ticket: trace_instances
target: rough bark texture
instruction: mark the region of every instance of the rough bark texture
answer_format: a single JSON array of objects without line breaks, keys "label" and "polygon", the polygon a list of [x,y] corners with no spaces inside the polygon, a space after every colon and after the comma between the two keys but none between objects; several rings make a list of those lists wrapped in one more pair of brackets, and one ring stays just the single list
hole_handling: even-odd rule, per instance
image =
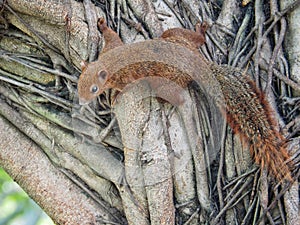
[{"label": "rough bark texture", "polygon": [[200,50],[207,59],[241,68],[251,75],[257,85],[265,91],[276,112],[276,116],[285,135],[290,139],[289,146],[295,162],[299,161],[299,102],[300,89],[298,67],[299,40],[297,20],[299,13],[298,1],[238,1],[234,0],[220,1],[159,1],[141,0],[119,1],[111,0],[106,2],[85,0],[81,1],[7,0],[0,3],[0,164],[58,224],[251,224],[296,224],[299,219],[298,179],[289,189],[282,185],[276,186],[273,179],[253,165],[248,149],[231,132],[224,124],[224,120],[205,94],[195,87],[190,87],[186,92],[188,99],[186,107],[173,107],[160,99],[152,98],[153,94],[145,82],[138,83],[119,96],[112,108],[111,104],[116,92],[112,90],[99,97],[98,101],[88,107],[80,108],[76,96],[76,84],[80,71],[81,60],[94,61],[101,47],[101,35],[96,28],[97,17],[104,16],[111,27],[118,31],[125,44],[151,37],[158,37],[164,29],[180,25],[191,29],[198,20],[207,21],[210,27],[207,33],[206,44]]}]

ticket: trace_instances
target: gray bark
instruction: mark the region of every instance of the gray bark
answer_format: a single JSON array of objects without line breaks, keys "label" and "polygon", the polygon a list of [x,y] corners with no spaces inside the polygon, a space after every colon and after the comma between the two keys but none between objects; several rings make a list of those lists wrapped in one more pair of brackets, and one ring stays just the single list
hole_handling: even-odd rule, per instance
[{"label": "gray bark", "polygon": [[[253,163],[248,150],[224,123],[224,119],[205,94],[194,88],[186,89],[189,107],[175,107],[154,97],[145,83],[140,83],[117,97],[117,102],[112,106],[114,90],[108,91],[90,106],[80,108],[76,94],[76,85],[80,71],[80,61],[94,61],[101,47],[101,35],[96,28],[97,17],[106,16],[108,24],[118,32],[125,43],[140,41],[150,37],[157,37],[167,28],[182,26],[192,29],[196,22],[205,20],[210,24],[205,45],[199,50],[207,59],[220,63],[226,63],[245,70],[262,89],[266,91],[280,121],[286,136],[292,137],[290,144],[291,154],[299,155],[299,100],[294,94],[300,93],[300,87],[297,70],[298,45],[296,20],[299,16],[299,6],[283,11],[287,6],[279,6],[280,1],[247,3],[243,8],[238,1],[175,1],[155,1],[143,0],[119,1],[111,0],[105,5],[99,1],[51,0],[6,0],[0,15],[0,164],[48,214],[58,224],[235,224],[276,223],[295,224],[299,219],[299,201],[297,180],[285,194],[278,186],[274,187],[265,172],[261,172]],[[282,48],[282,38],[287,30],[288,39]],[[280,196],[280,202],[273,196]],[[286,19],[290,22],[286,28]]]}]

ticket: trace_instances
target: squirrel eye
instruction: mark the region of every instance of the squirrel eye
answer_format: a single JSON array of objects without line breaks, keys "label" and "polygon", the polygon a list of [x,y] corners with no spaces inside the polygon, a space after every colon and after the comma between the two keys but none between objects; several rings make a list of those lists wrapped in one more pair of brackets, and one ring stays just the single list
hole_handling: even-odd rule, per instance
[{"label": "squirrel eye", "polygon": [[91,90],[92,93],[96,93],[98,90],[99,88],[97,87],[99,86],[93,85],[90,90]]}]

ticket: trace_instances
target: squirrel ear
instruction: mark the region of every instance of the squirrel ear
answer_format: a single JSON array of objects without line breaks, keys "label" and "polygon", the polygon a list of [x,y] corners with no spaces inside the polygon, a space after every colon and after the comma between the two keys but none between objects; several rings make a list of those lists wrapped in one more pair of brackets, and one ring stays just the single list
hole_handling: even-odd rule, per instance
[{"label": "squirrel ear", "polygon": [[106,70],[102,70],[98,72],[98,78],[100,82],[100,83],[104,84],[106,81],[108,77],[108,72]]},{"label": "squirrel ear", "polygon": [[83,70],[87,67],[88,63],[85,61],[81,61],[80,66],[81,64],[81,70]]}]

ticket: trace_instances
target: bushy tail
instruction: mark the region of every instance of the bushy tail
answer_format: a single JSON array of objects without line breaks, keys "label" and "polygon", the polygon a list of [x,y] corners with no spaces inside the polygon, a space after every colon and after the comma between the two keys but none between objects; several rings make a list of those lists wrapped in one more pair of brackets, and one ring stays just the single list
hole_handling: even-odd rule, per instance
[{"label": "bushy tail", "polygon": [[290,158],[286,148],[286,142],[283,136],[278,130],[278,126],[273,116],[274,114],[269,103],[265,98],[264,94],[259,90],[254,83],[234,68],[212,64],[211,68],[222,89],[223,95],[225,102],[221,106],[224,110],[226,114],[227,120],[234,132],[240,136],[243,142],[249,144],[250,150],[255,162],[263,168],[265,168],[280,182],[286,179],[288,180],[292,180],[291,172],[292,162],[286,163]]},{"label": "bushy tail", "polygon": [[292,181],[291,168],[292,170],[292,162],[289,163],[290,157],[287,151],[284,143],[280,143],[276,144],[272,143],[272,141],[268,140],[259,140],[255,143],[250,144],[250,151],[256,163],[262,167],[267,169],[276,179],[277,181],[281,182],[285,180]]}]

